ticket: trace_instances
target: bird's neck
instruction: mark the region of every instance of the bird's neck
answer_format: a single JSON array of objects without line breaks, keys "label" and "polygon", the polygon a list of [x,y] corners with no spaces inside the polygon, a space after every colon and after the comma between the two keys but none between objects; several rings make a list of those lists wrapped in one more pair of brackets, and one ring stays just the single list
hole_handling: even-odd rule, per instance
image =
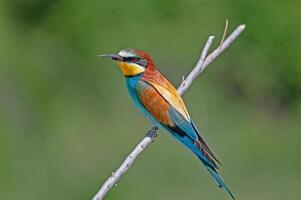
[{"label": "bird's neck", "polygon": [[138,80],[140,80],[144,73],[140,73],[140,74],[133,76],[125,76],[125,78],[126,84],[128,88],[134,88]]}]

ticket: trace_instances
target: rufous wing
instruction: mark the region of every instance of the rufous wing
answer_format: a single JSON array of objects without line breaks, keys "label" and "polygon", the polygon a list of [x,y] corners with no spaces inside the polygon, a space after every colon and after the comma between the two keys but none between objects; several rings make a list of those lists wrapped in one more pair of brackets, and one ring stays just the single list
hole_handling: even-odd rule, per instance
[{"label": "rufous wing", "polygon": [[143,81],[138,81],[136,85],[136,92],[139,99],[141,103],[151,114],[158,122],[164,125],[173,126],[174,124],[170,118],[168,112],[170,108],[170,106],[164,98],[160,95],[156,89],[147,83]]},{"label": "rufous wing", "polygon": [[157,71],[153,72],[155,73],[149,74],[145,74],[142,78],[142,80],[146,82],[155,88],[160,95],[164,98],[167,103],[177,110],[187,121],[190,121],[190,117],[183,101],[181,97],[174,86],[163,76]]}]

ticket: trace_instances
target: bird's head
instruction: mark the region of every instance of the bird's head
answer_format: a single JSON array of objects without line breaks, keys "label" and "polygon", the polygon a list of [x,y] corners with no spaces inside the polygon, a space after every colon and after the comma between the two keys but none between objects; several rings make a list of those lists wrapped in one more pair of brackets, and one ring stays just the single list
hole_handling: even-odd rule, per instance
[{"label": "bird's head", "polygon": [[144,72],[149,67],[153,66],[153,62],[151,58],[147,53],[140,50],[131,49],[127,48],[129,49],[125,49],[121,50],[118,54],[106,54],[98,55],[98,57],[107,57],[117,61],[118,65],[120,68],[124,76],[135,76],[140,74]]}]

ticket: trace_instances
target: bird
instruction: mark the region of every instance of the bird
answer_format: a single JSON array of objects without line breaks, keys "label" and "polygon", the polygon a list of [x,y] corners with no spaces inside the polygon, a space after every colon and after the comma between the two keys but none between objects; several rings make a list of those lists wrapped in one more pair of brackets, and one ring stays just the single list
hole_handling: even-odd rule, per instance
[{"label": "bird", "polygon": [[235,199],[232,193],[226,185],[219,172],[219,165],[221,164],[212,152],[202,137],[195,124],[189,114],[183,100],[177,90],[157,69],[153,60],[149,54],[141,50],[128,48],[122,50],[117,54],[100,54],[98,57],[110,58],[116,61],[124,77],[130,98],[131,98],[135,107],[155,126],[166,131],[171,136],[183,144],[194,153],[208,171],[218,186],[224,189],[233,200]]}]

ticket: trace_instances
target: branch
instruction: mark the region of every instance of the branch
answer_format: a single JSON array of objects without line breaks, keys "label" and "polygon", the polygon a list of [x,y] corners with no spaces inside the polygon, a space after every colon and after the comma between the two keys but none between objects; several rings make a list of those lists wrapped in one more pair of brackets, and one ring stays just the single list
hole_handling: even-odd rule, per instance
[{"label": "branch", "polygon": [[204,67],[204,62],[208,53],[208,51],[213,42],[213,41],[215,37],[210,35],[203,49],[200,57],[196,65],[189,74],[186,79],[184,77],[181,83],[177,89],[180,95],[183,95],[190,86],[192,83],[202,71]]},{"label": "branch", "polygon": [[[209,36],[209,37],[203,49],[200,57],[196,65],[185,79],[183,76],[183,80],[177,89],[180,95],[183,95],[190,86],[195,79],[203,72],[206,67],[210,64],[225,50],[235,41],[244,30],[246,26],[244,24],[238,26],[230,35],[229,37],[222,41],[219,47],[215,49],[212,53],[207,56],[209,50],[214,40],[214,36]],[[146,135],[135,148],[127,157],[123,162],[119,168],[114,172],[112,174],[106,181],[95,195],[92,200],[102,200],[113,186],[117,186],[117,182],[125,172],[127,172],[136,160],[137,158],[146,148],[154,139],[157,135],[157,127],[153,126],[147,133]]]}]

